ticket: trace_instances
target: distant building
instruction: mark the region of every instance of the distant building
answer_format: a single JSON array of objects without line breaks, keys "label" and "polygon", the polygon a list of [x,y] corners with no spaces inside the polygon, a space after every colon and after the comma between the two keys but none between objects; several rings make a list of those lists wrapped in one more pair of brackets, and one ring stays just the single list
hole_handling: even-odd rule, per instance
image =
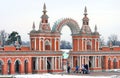
[{"label": "distant building", "polygon": [[[14,47],[16,46],[8,46],[0,47],[0,73],[3,74],[20,74],[37,73],[62,72],[63,70],[63,64],[68,63],[71,67],[73,71],[76,65],[77,65],[81,67],[84,64],[88,64],[91,71],[102,71],[102,70],[106,71],[110,69],[116,69],[120,68],[120,47],[116,46],[112,46],[112,43],[110,47],[106,46],[102,46],[100,49],[99,42],[99,31],[98,33],[97,28],[96,24],[93,33],[89,25],[89,19],[87,16],[87,9],[85,6],[84,15],[84,16],[82,20],[82,26],[80,30],[79,26],[75,20],[69,18],[61,19],[55,22],[51,30],[50,25],[48,21],[48,16],[46,13],[46,6],[44,3],[43,10],[43,15],[41,16],[41,20],[39,25],[39,29],[37,30],[34,28],[36,27],[34,21],[32,29],[29,34],[30,38],[30,47],[24,46],[20,46]],[[60,40],[61,30],[64,25],[66,25],[69,27],[70,27],[72,33],[73,49],[68,53],[70,54],[68,59],[63,59],[62,52],[60,49]]]}]

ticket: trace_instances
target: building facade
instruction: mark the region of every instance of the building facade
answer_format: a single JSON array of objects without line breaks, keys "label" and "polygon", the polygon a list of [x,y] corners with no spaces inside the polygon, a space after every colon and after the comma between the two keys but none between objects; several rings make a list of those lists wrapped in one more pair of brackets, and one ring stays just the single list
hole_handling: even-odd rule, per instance
[{"label": "building facade", "polygon": [[34,21],[33,24],[32,29],[29,34],[30,38],[30,47],[26,46],[22,46],[18,47],[14,46],[6,46],[0,47],[0,74],[22,74],[35,73],[58,72],[62,72],[63,66],[63,59],[62,52],[60,49],[60,40],[61,30],[64,25],[67,25],[71,30],[72,34],[73,48],[69,53],[69,57],[67,60],[67,65],[68,63],[71,67],[73,71],[76,65],[80,65],[80,69],[83,64],[88,64],[91,71],[102,71],[102,70],[106,71],[112,69],[119,69],[120,67],[120,47],[116,46],[109,46],[111,47],[104,46],[100,47],[99,45],[100,45],[99,39],[100,35],[98,31],[97,32],[97,28],[96,24],[93,33],[89,25],[89,20],[87,12],[87,8],[85,6],[84,15],[84,16],[82,20],[82,27],[80,28],[77,22],[74,20],[70,18],[60,19],[54,23],[54,24],[51,30],[50,25],[47,18],[49,18],[47,14],[46,6],[44,3],[43,10],[43,15],[41,16],[41,20],[39,25],[39,29],[38,30],[34,29],[36,28]]}]

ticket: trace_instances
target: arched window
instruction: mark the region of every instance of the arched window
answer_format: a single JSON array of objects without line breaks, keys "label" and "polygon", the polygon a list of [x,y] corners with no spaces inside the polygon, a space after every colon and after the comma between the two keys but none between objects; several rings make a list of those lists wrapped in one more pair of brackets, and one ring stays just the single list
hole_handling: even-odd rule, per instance
[{"label": "arched window", "polygon": [[114,58],[113,63],[113,69],[116,69],[117,67],[117,60],[118,59]]},{"label": "arched window", "polygon": [[18,60],[16,60],[15,65],[15,73],[20,73],[20,61]]},{"label": "arched window", "polygon": [[87,42],[87,50],[91,50],[91,41],[89,39]]},{"label": "arched window", "polygon": [[47,39],[47,41],[45,41],[45,50],[50,50],[50,43]]}]

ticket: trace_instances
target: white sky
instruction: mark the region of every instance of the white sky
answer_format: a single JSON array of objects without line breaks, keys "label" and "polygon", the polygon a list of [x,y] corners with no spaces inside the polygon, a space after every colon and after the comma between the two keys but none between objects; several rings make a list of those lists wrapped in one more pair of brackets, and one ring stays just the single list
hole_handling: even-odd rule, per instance
[{"label": "white sky", "polygon": [[[23,41],[29,41],[29,36],[28,34],[32,28],[32,24],[34,20],[35,22],[37,31],[38,30],[39,24],[41,19],[40,18],[43,13],[42,12],[43,8],[43,4],[46,3],[47,11],[48,11],[47,14],[49,17],[49,22],[52,28],[54,22],[61,18],[67,18],[65,17],[71,18],[77,21],[81,29],[82,23],[83,14],[84,10],[84,7],[87,6],[88,14],[88,16],[90,20],[90,26],[92,30],[93,31],[94,31],[94,27],[96,23],[98,27],[98,30],[103,37],[104,37],[106,41],[109,35],[114,34],[118,35],[118,36],[120,40],[120,0],[0,0],[0,30],[4,30],[8,33],[10,33],[13,31],[17,31],[21,36]],[[71,33],[69,29],[66,27],[64,27],[62,31],[63,32],[64,32],[63,34]],[[66,37],[63,37],[64,40],[64,38],[66,39]],[[68,37],[67,38],[70,41]]]}]

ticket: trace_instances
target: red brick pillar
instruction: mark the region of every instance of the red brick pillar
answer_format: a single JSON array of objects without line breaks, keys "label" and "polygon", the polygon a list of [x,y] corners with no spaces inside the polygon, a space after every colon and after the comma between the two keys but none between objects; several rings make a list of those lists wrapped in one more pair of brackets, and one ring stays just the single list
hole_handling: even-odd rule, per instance
[{"label": "red brick pillar", "polygon": [[111,61],[111,69],[115,68],[114,67],[114,63],[115,62]]},{"label": "red brick pillar", "polygon": [[27,65],[28,67],[28,73],[32,73],[32,61],[31,58],[27,64],[29,65]]},{"label": "red brick pillar", "polygon": [[105,70],[108,69],[108,58],[109,57],[105,56],[104,61],[105,65],[104,63]]},{"label": "red brick pillar", "polygon": [[15,64],[13,63],[11,63],[11,68],[10,66],[11,70],[10,68],[10,74],[15,74]]},{"label": "red brick pillar", "polygon": [[119,64],[118,65],[120,70],[120,59],[119,61]]},{"label": "red brick pillar", "polygon": [[113,61],[111,59],[110,64],[110,69],[113,69]]},{"label": "red brick pillar", "polygon": [[2,74],[7,74],[7,64],[5,62],[2,66]]},{"label": "red brick pillar", "polygon": [[20,74],[24,74],[24,63],[23,63],[22,64],[21,63],[19,67],[20,69]]},{"label": "red brick pillar", "polygon": [[98,58],[96,58],[96,67],[98,67]]},{"label": "red brick pillar", "polygon": [[119,66],[119,62],[117,60],[116,64],[117,62],[117,67],[116,67],[118,70]]}]

